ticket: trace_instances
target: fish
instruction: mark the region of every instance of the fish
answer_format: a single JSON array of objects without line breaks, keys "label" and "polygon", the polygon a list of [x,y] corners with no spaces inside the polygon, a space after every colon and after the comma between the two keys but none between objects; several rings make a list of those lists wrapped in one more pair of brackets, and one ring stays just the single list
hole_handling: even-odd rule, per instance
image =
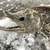
[{"label": "fish", "polygon": [[40,14],[38,13],[39,12],[33,9],[25,8],[27,9],[21,10],[15,13],[11,13],[10,11],[5,11],[6,14],[8,18],[12,19],[12,21],[16,22],[18,26],[13,27],[9,27],[5,29],[6,31],[6,29],[9,30],[16,30],[16,32],[19,28],[19,33],[21,29],[22,32],[26,32],[26,33],[30,32],[34,32],[39,31],[41,25],[40,20]]}]

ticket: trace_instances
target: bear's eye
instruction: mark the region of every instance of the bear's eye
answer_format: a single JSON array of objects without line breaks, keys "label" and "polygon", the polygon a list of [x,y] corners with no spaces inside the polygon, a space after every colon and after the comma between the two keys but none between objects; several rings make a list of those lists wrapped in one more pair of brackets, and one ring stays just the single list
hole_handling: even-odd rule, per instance
[{"label": "bear's eye", "polygon": [[24,21],[24,17],[20,17],[19,19],[20,21]]}]

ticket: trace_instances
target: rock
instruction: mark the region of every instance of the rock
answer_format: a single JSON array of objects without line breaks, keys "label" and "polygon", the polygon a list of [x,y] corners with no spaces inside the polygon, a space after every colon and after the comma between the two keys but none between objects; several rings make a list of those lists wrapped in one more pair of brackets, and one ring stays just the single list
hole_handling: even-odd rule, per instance
[{"label": "rock", "polygon": [[24,0],[0,0],[0,50],[50,50],[50,18],[49,20],[50,16],[50,0],[26,0],[28,1]]}]

